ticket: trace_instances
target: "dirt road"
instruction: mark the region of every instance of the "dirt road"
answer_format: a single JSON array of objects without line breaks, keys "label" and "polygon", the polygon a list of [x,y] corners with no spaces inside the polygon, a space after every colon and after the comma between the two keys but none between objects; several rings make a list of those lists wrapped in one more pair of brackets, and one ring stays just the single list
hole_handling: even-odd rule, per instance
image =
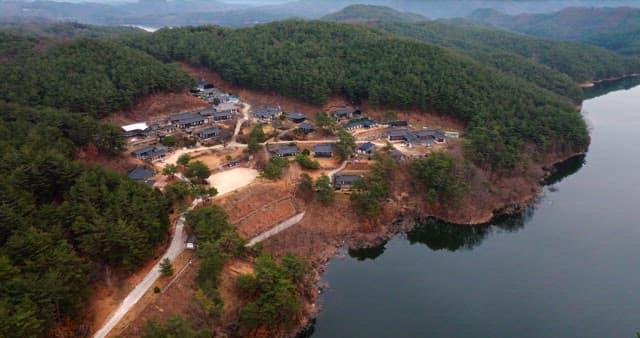
[{"label": "dirt road", "polygon": [[[160,277],[160,261],[145,277],[129,294],[121,303],[116,310],[102,327],[94,334],[93,338],[105,338],[110,332],[126,314],[143,296],[152,286],[155,281]],[[176,221],[174,234],[169,247],[163,256],[169,258],[172,262],[184,249],[185,245],[184,243],[185,239],[183,230],[185,219],[185,211]],[[187,212],[196,207],[203,199],[195,199],[187,211]]]},{"label": "dirt road", "polygon": [[235,128],[234,133],[231,139],[230,144],[235,145],[237,145],[236,139],[241,129],[243,123],[249,120],[249,112],[251,108],[251,105],[247,103],[244,103],[241,112],[244,116],[242,118],[238,120]]}]

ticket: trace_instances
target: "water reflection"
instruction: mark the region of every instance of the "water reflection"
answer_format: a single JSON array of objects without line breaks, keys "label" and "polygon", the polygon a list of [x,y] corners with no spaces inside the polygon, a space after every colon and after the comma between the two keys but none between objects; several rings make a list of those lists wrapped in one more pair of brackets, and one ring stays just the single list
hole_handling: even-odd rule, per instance
[{"label": "water reflection", "polygon": [[613,91],[622,90],[627,90],[632,88],[640,84],[640,76],[632,76],[624,78],[617,80],[607,81],[601,82],[592,87],[583,89],[584,93],[585,99],[590,99],[604,95]]},{"label": "water reflection", "polygon": [[354,249],[348,248],[348,255],[353,258],[355,258],[359,261],[363,261],[369,259],[373,260],[382,255],[386,249],[386,242],[385,242],[377,246],[366,248]]},{"label": "water reflection", "polygon": [[544,180],[544,185],[552,185],[556,184],[560,182],[565,178],[574,174],[582,168],[586,162],[586,155],[582,154],[570,158],[560,163],[556,164],[552,170],[551,174]]}]

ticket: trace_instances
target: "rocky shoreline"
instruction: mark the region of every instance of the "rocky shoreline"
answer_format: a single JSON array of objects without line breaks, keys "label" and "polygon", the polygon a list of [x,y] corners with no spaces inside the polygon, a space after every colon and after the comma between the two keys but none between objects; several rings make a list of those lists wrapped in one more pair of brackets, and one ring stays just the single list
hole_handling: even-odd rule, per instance
[{"label": "rocky shoreline", "polygon": [[[320,255],[312,262],[313,270],[313,289],[306,293],[313,296],[304,300],[313,310],[307,313],[301,320],[299,325],[285,337],[307,337],[312,330],[315,319],[322,308],[321,296],[323,291],[329,287],[328,283],[322,278],[331,261],[345,248],[354,249],[364,249],[382,245],[399,234],[409,232],[422,220],[433,218],[450,223],[455,223],[447,219],[421,213],[417,210],[408,210],[396,214],[388,224],[379,228],[379,232],[372,234],[355,234],[337,243],[329,250]],[[489,224],[497,217],[513,215],[517,214],[536,205],[540,198],[545,179],[555,172],[556,166],[572,158],[585,154],[584,151],[567,156],[543,166],[544,174],[539,180],[534,193],[528,194],[513,202],[503,205],[503,207],[486,212],[487,216],[475,222],[463,223],[470,226],[480,226]]]}]

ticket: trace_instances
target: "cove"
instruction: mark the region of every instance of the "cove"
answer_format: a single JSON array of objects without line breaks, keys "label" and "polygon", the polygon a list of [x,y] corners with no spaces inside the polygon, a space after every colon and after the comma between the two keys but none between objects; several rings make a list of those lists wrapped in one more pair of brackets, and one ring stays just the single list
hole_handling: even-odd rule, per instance
[{"label": "cove", "polygon": [[600,84],[586,92],[589,98],[582,104],[583,113],[591,129],[592,143],[586,156],[572,158],[558,166],[558,171],[549,178],[542,197],[534,207],[520,215],[495,220],[491,225],[472,227],[427,220],[418,224],[413,231],[396,237],[381,247],[345,252],[347,258],[334,258],[323,277],[329,285],[322,297],[322,308],[314,324],[304,335],[315,337],[630,337],[640,330],[640,117],[640,87],[635,80],[624,80]]}]

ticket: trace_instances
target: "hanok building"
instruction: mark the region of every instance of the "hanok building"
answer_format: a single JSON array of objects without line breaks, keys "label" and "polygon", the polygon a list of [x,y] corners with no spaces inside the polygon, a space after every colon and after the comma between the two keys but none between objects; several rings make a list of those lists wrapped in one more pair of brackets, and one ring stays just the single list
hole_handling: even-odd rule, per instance
[{"label": "hanok building", "polygon": [[205,124],[207,118],[197,113],[188,112],[186,113],[179,113],[170,115],[169,120],[172,124],[176,125],[179,128],[183,129]]},{"label": "hanok building", "polygon": [[408,125],[408,121],[404,120],[400,120],[396,121],[390,121],[386,123],[389,127],[407,127]]},{"label": "hanok building", "polygon": [[274,156],[283,157],[287,157],[296,156],[299,152],[299,148],[296,146],[284,146],[286,147],[282,147],[276,148],[273,152]]},{"label": "hanok building", "polygon": [[372,127],[376,125],[375,121],[368,118],[364,118],[358,120],[352,121],[348,123],[344,126],[345,129],[350,130],[360,129],[365,128],[367,129]]},{"label": "hanok building", "polygon": [[236,103],[228,102],[223,102],[214,107],[214,109],[218,112],[228,111],[232,113],[237,113],[239,112],[239,108],[237,104]]},{"label": "hanok building", "polygon": [[202,130],[197,133],[197,136],[201,139],[208,139],[220,136],[222,132],[220,128],[216,126],[214,126]]},{"label": "hanok building", "polygon": [[162,146],[147,146],[142,148],[135,150],[131,153],[133,156],[139,158],[143,160],[154,160],[165,157],[167,153],[167,148]]},{"label": "hanok building", "polygon": [[366,142],[368,143],[361,144],[361,145],[357,147],[357,153],[362,154],[370,154],[374,152],[376,145],[370,142]]},{"label": "hanok building", "polygon": [[276,107],[263,107],[253,112],[254,116],[260,119],[265,120],[270,120],[280,116],[282,114],[282,110],[280,108]]},{"label": "hanok building", "polygon": [[316,129],[314,125],[313,124],[302,122],[298,127],[303,133],[308,134],[312,132]]},{"label": "hanok building", "polygon": [[212,114],[212,117],[214,121],[223,121],[232,119],[234,114],[232,111],[228,110],[224,111],[217,111]]},{"label": "hanok building", "polygon": [[385,133],[389,141],[403,141],[410,147],[418,145],[431,146],[435,143],[442,143],[446,142],[446,138],[444,132],[440,130],[425,130],[411,131],[404,129],[400,130],[392,130]]},{"label": "hanok building", "polygon": [[123,132],[124,137],[136,137],[134,136],[143,137],[148,136],[149,132],[150,134],[150,129],[146,122],[140,122],[142,123],[138,123],[122,126],[121,128]]},{"label": "hanok building", "polygon": [[336,110],[332,114],[333,118],[337,121],[346,120],[350,119],[353,117],[353,113],[351,110],[344,108]]},{"label": "hanok building", "polygon": [[317,157],[329,158],[333,157],[333,155],[334,149],[332,144],[319,144],[313,146],[314,156]]},{"label": "hanok building", "polygon": [[140,167],[136,167],[136,168],[129,172],[128,175],[129,179],[139,182],[141,182],[145,183],[149,185],[152,185],[156,182],[150,178],[156,175],[154,170]]},{"label": "hanok building", "polygon": [[207,118],[211,117],[217,111],[213,108],[209,108],[198,112],[199,115],[204,117]]},{"label": "hanok building", "polygon": [[294,123],[301,123],[305,121],[307,116],[299,112],[289,112],[287,113],[286,114],[286,118]]},{"label": "hanok building", "polygon": [[335,190],[336,189],[348,189],[352,187],[355,182],[363,178],[362,177],[361,175],[353,174],[336,174],[334,177],[334,182],[333,182]]}]

